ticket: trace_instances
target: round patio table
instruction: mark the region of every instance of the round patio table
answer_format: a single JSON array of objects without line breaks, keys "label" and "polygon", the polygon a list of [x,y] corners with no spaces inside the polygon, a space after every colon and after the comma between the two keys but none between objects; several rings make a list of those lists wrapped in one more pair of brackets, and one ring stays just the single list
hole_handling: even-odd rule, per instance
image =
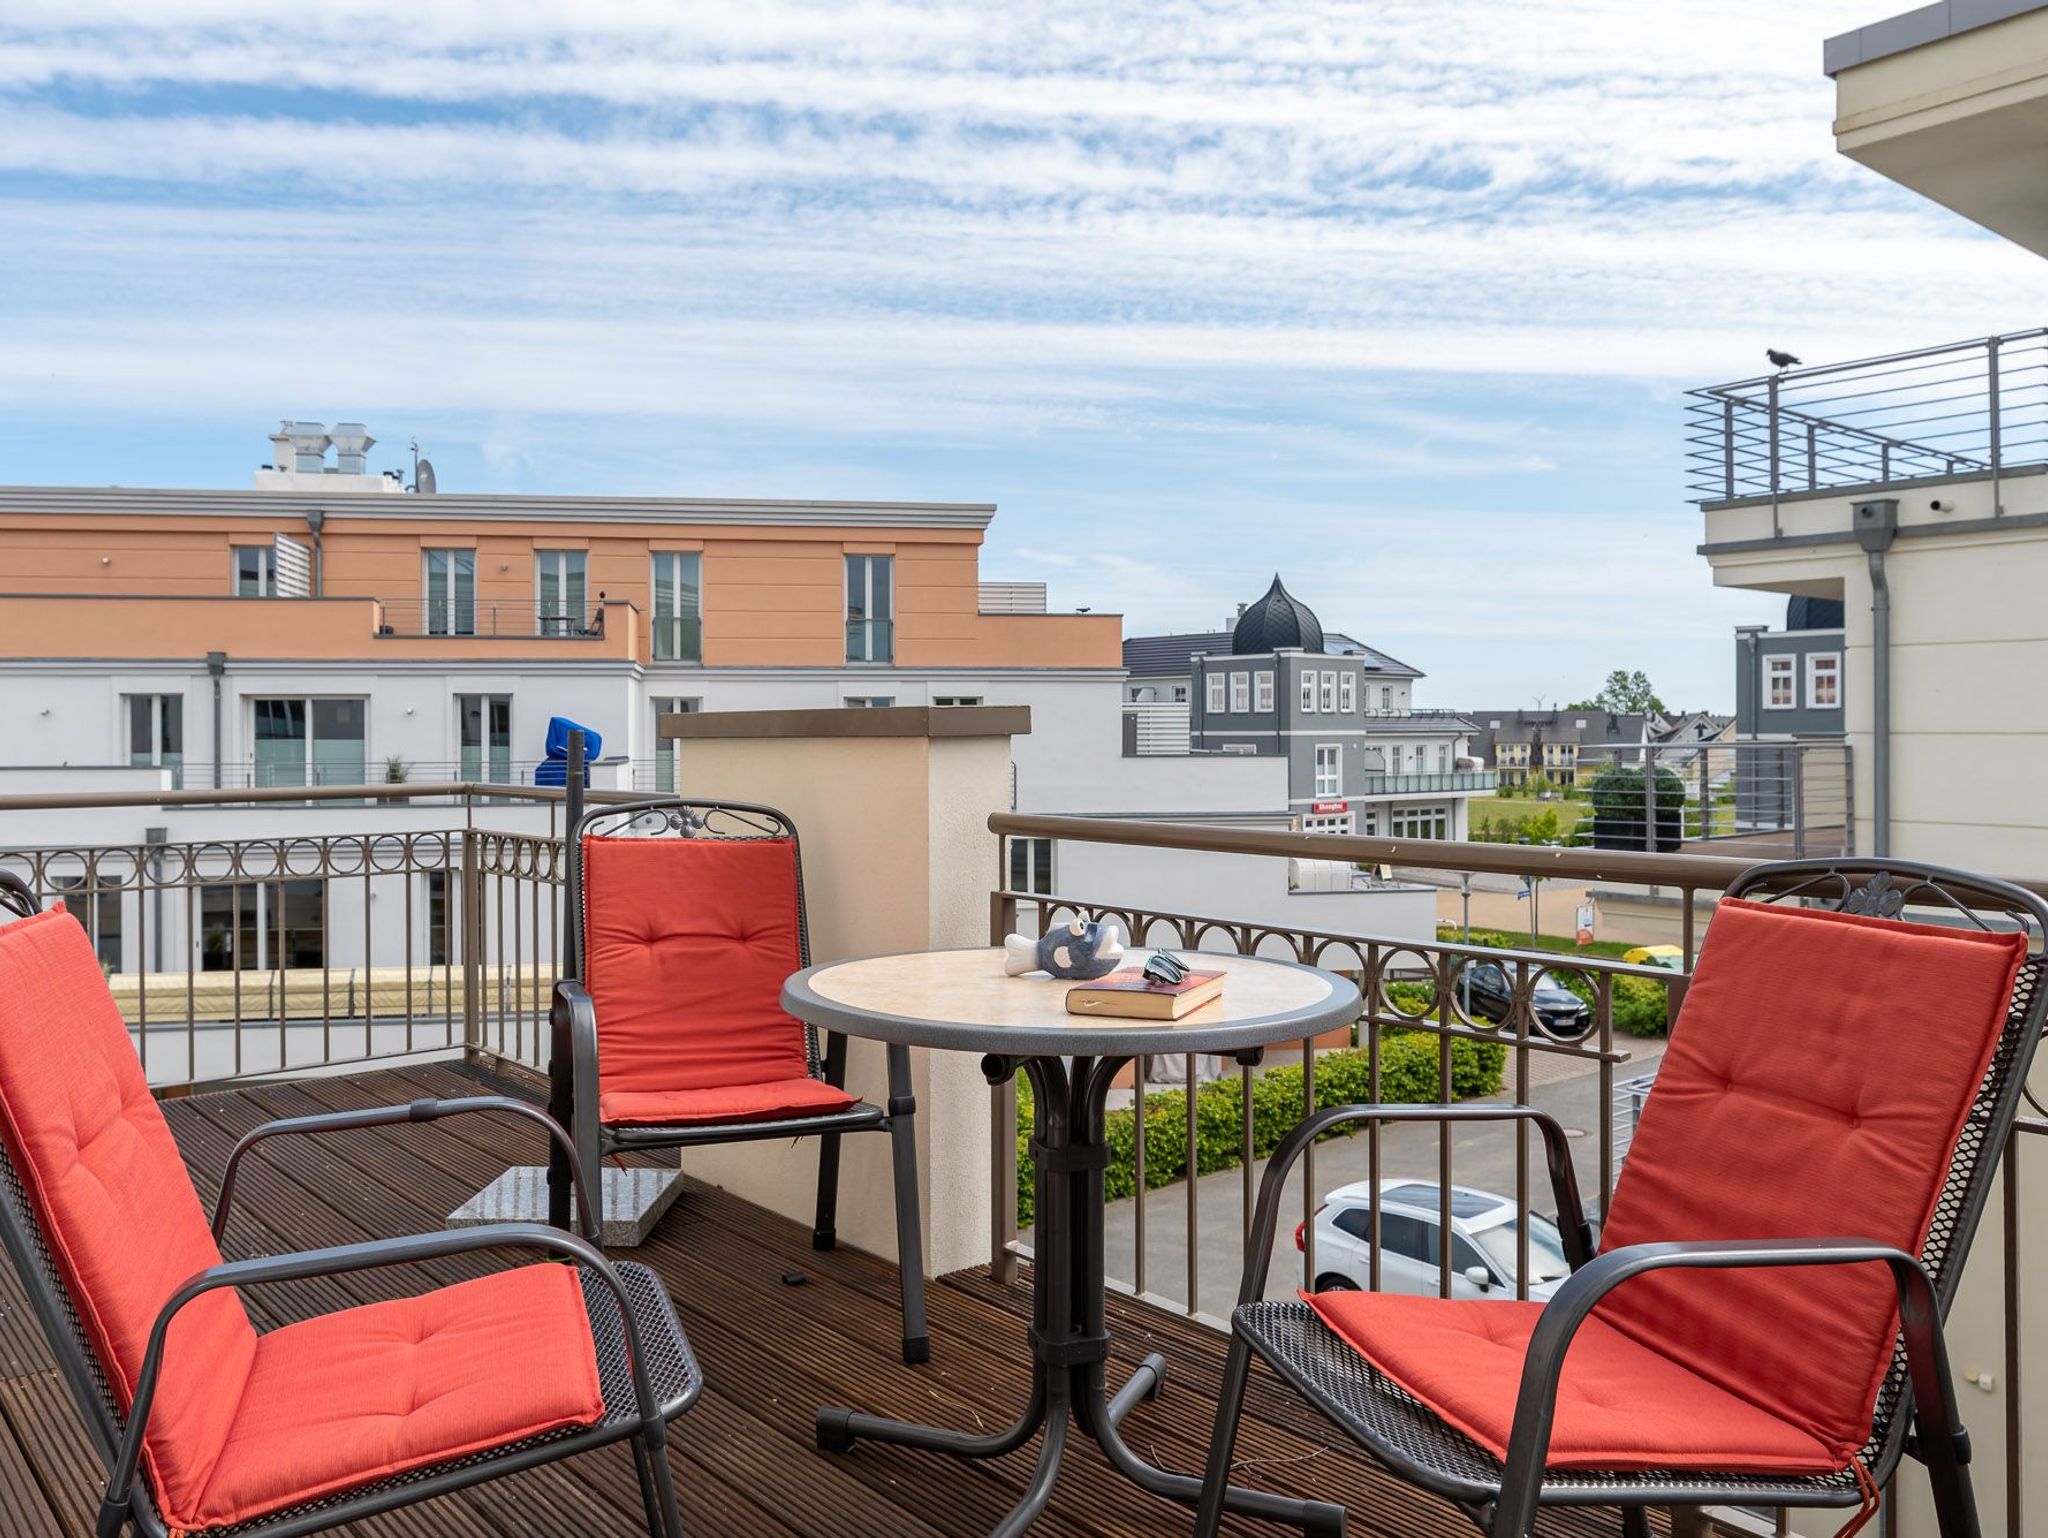
[{"label": "round patio table", "polygon": [[[1004,975],[1004,951],[992,948],[903,954],[817,965],[790,976],[781,995],[785,1010],[816,1027],[888,1043],[983,1054],[982,1071],[992,1085],[1026,1071],[1034,1096],[1035,1234],[1032,1392],[1019,1420],[995,1434],[970,1434],[827,1407],[817,1413],[819,1448],[842,1453],[864,1439],[982,1458],[1007,1455],[1044,1429],[1036,1470],[1022,1499],[993,1531],[992,1538],[1012,1538],[1030,1526],[1051,1497],[1071,1424],[1095,1440],[1118,1471],[1147,1491],[1191,1504],[1200,1498],[1201,1479],[1147,1463],[1122,1439],[1117,1426],[1138,1402],[1158,1394],[1167,1368],[1162,1356],[1151,1354],[1112,1397],[1105,1384],[1109,1348],[1104,1281],[1105,1103],[1121,1067],[1139,1055],[1219,1054],[1253,1065],[1270,1045],[1301,1040],[1355,1020],[1362,1002],[1356,985],[1334,974],[1292,962],[1180,951],[1196,969],[1225,972],[1224,993],[1175,1022],[1075,1016],[1064,1009],[1068,981]],[[1291,1523],[1315,1534],[1342,1533],[1342,1507],[1231,1487],[1228,1508]],[[1136,951],[1124,964],[1141,965],[1148,952]]]}]

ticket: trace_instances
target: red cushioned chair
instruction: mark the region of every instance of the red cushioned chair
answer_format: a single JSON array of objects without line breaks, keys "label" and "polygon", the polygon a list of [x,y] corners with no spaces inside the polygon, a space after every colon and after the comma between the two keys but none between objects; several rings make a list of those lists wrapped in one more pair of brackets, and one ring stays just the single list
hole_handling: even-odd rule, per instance
[{"label": "red cushioned chair", "polygon": [[[903,1360],[928,1360],[912,1087],[907,1047],[887,1047],[888,1106],[868,1104],[845,1090],[846,1039],[830,1032],[821,1057],[816,1031],[790,1018],[779,1005],[783,981],[811,962],[798,837],[792,821],[774,809],[742,803],[662,799],[597,808],[579,819],[571,843],[568,901],[580,928],[568,976],[557,988],[552,1016],[552,1107],[592,1169],[609,1153],[813,1136],[821,1142],[814,1248],[834,1246],[841,1135],[879,1130],[891,1136],[902,1308]],[[569,1191],[559,1159],[551,1168],[551,1220],[566,1227]]]},{"label": "red cushioned chair", "polygon": [[[1620,1505],[1629,1534],[1646,1536],[1649,1505],[1858,1506],[1865,1521],[1904,1453],[1927,1465],[1944,1538],[1972,1538],[1979,1531],[1941,1327],[2016,1112],[2048,1001],[2027,936],[2048,926],[2048,904],[2010,885],[1903,862],[1838,859],[1761,866],[1743,875],[1717,910],[1594,1250],[1562,1127],[1524,1106],[1337,1107],[1308,1119],[1281,1145],[1264,1179],[1196,1531],[1212,1538],[1254,1353],[1394,1473],[1459,1505],[1493,1538],[1524,1538],[1542,1505]],[[1286,1174],[1314,1137],[1343,1122],[1486,1120],[1533,1121],[1543,1137],[1572,1274],[1548,1303],[1331,1292],[1288,1303],[1260,1301]],[[1946,922],[1903,922],[1909,904]]]},{"label": "red cushioned chair", "polygon": [[[667,1423],[697,1398],[699,1375],[662,1285],[643,1267],[609,1264],[589,1241],[542,1225],[498,1225],[228,1262],[219,1248],[241,1159],[261,1139],[487,1112],[527,1116],[566,1136],[534,1107],[503,1098],[435,1101],[272,1123],[244,1137],[225,1165],[219,1203],[209,1225],[82,928],[59,907],[38,915],[28,891],[0,872],[0,904],[23,916],[0,928],[0,1234],[108,1475],[97,1535],[229,1533],[279,1537],[314,1532],[610,1443],[632,1441],[651,1534],[677,1538],[681,1529],[664,1449]],[[517,1267],[431,1292],[326,1314],[258,1335],[236,1292],[247,1287],[514,1246],[574,1262]]]}]

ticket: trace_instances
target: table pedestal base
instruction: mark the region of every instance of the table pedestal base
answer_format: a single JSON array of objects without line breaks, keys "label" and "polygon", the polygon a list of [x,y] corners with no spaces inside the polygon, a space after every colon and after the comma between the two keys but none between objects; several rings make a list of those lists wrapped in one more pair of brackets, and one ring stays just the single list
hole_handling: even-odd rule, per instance
[{"label": "table pedestal base", "polygon": [[[864,1440],[978,1458],[1006,1456],[1043,1431],[1036,1469],[1023,1497],[991,1534],[991,1538],[1016,1538],[1036,1520],[1051,1497],[1072,1427],[1094,1440],[1120,1474],[1151,1493],[1193,1506],[1201,1496],[1201,1477],[1162,1469],[1146,1461],[1123,1440],[1118,1426],[1137,1404],[1162,1392],[1167,1365],[1163,1357],[1150,1354],[1112,1397],[1107,1390],[1108,1331],[1106,1326],[1103,1260],[1103,1173],[1109,1160],[1103,1129],[1105,1101],[1112,1081],[1126,1059],[1030,1059],[1020,1064],[1031,1076],[1037,1120],[1031,1147],[1035,1164],[1036,1222],[1031,1392],[1023,1413],[1011,1426],[993,1434],[971,1434],[826,1407],[817,1413],[817,1444],[824,1452],[845,1453]],[[1344,1538],[1346,1513],[1340,1505],[1295,1500],[1234,1486],[1227,1491],[1226,1509],[1291,1524],[1315,1538]],[[990,1058],[983,1065],[992,1083],[1004,1082],[1021,1066],[1014,1059]]]}]

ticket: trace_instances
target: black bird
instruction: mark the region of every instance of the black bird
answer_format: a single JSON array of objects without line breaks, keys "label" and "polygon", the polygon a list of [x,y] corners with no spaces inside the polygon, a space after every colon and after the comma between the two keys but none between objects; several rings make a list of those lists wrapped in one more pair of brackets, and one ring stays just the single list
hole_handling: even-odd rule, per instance
[{"label": "black bird", "polygon": [[1773,348],[1768,348],[1766,354],[1768,361],[1780,370],[1800,365],[1802,360],[1790,353]]}]

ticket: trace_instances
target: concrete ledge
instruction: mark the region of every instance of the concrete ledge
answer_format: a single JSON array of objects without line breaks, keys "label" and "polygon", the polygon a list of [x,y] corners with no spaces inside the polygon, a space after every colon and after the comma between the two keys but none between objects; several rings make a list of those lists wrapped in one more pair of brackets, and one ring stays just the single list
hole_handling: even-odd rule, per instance
[{"label": "concrete ledge", "polygon": [[662,740],[813,738],[924,738],[1005,737],[1028,735],[1032,726],[1029,706],[943,706],[937,707],[833,708],[781,710],[696,712],[661,715],[657,733]]}]

